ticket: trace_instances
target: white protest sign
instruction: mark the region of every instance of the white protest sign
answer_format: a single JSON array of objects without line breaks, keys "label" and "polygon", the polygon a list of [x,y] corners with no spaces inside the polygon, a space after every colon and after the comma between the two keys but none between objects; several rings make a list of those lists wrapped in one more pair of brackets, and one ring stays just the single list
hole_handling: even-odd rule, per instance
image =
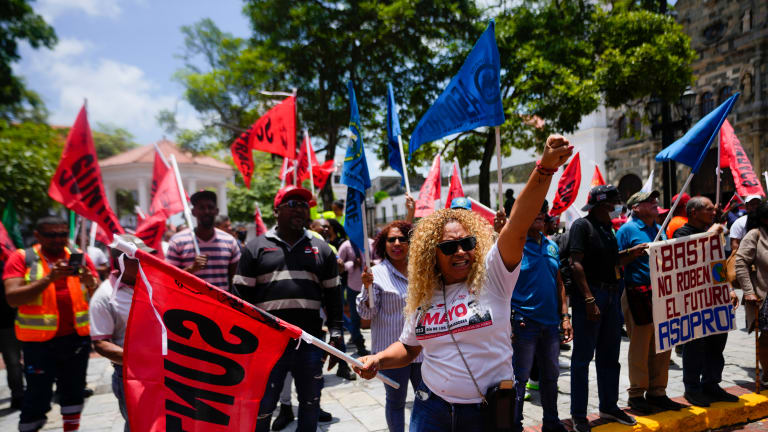
[{"label": "white protest sign", "polygon": [[648,251],[650,256],[650,275],[652,287],[652,304],[656,353],[666,351],[679,344],[710,335],[727,332],[735,328],[735,314],[730,299],[730,287],[726,279],[725,262],[726,257],[720,235],[715,233],[702,233],[677,239],[650,243]]}]

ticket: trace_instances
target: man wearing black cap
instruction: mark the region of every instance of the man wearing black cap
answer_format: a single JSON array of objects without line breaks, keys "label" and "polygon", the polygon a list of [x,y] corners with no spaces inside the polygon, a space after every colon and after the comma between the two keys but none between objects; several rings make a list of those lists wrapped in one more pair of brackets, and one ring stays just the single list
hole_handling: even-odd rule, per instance
[{"label": "man wearing black cap", "polygon": [[[682,409],[683,405],[672,401],[666,394],[671,350],[656,354],[654,348],[654,331],[651,300],[651,285],[648,254],[641,254],[625,265],[625,289],[621,299],[621,303],[627,331],[630,340],[628,356],[630,386],[628,390],[629,406],[640,413],[647,414],[657,411]],[[648,243],[652,242],[661,228],[656,222],[658,214],[658,191],[646,192],[640,191],[631,196],[627,202],[627,208],[632,211],[632,216],[618,231],[616,235],[620,250],[628,250],[634,247],[646,248]],[[661,239],[666,239],[666,235],[662,233]]]},{"label": "man wearing black cap", "polygon": [[574,337],[571,370],[571,413],[576,431],[582,432],[591,430],[586,418],[588,397],[589,365],[594,356],[596,362],[600,417],[629,425],[637,424],[635,419],[623,412],[617,405],[620,368],[619,360],[622,320],[620,305],[620,266],[642,252],[643,247],[635,248],[620,258],[617,241],[613,231],[611,220],[619,215],[622,209],[621,200],[617,189],[611,185],[600,185],[590,191],[587,204],[582,210],[590,212],[587,216],[576,220],[570,229],[568,245],[573,273],[574,284],[578,292],[571,296],[572,322]]},{"label": "man wearing black cap", "polygon": [[[243,299],[261,308],[317,337],[321,337],[322,327],[321,309],[325,310],[331,346],[342,347],[342,305],[341,288],[336,257],[326,242],[310,234],[305,228],[309,218],[309,209],[313,201],[311,191],[290,185],[280,190],[274,199],[274,209],[278,225],[266,233],[248,242],[234,277],[234,284]],[[319,349],[309,344],[291,341],[272,370],[260,405],[256,431],[263,432],[269,430],[272,413],[277,404],[286,374],[290,372],[294,378],[299,404],[297,431],[315,431],[318,423],[320,394],[322,387],[322,357]]]},{"label": "man wearing black cap", "polygon": [[[188,229],[179,232],[170,238],[166,259],[171,264],[197,276],[209,283],[222,289],[229,291],[241,252],[237,241],[233,236],[215,227],[215,221],[219,211],[217,204],[217,196],[213,191],[202,190],[193,194],[190,199],[193,206],[192,213],[197,221],[197,226],[194,230]],[[200,254],[195,254],[193,234],[197,238]]]}]

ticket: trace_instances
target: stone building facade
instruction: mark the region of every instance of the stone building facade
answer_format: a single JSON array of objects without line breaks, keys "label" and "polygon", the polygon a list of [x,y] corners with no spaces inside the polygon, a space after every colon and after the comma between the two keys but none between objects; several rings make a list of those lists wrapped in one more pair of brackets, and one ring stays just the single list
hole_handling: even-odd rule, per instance
[{"label": "stone building facade", "polygon": [[[691,39],[691,46],[699,55],[692,65],[695,80],[693,90],[697,95],[696,104],[691,113],[693,123],[737,91],[742,93],[729,118],[757,174],[768,169],[768,3],[764,0],[678,0],[675,6],[678,21]],[[609,110],[608,114],[611,131],[607,145],[606,162],[608,181],[615,183],[626,197],[641,187],[651,170],[655,170],[655,187],[661,190],[662,165],[654,161],[654,156],[661,149],[660,134],[653,136],[645,109],[645,100],[634,105]],[[715,168],[717,157],[714,147],[690,185],[690,193],[715,197]],[[726,169],[722,176],[722,198],[727,201],[734,189],[730,170]],[[676,191],[690,172],[686,166],[678,166]],[[682,113],[673,108],[672,118],[678,118]],[[677,131],[676,138],[682,135],[683,131]]]}]

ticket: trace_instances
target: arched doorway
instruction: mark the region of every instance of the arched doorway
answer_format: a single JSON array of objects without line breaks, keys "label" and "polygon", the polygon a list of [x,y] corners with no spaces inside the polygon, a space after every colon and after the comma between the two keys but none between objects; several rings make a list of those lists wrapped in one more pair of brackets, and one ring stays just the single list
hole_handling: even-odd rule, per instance
[{"label": "arched doorway", "polygon": [[637,175],[633,174],[626,174],[621,178],[617,187],[621,196],[623,202],[626,202],[633,194],[637,192],[641,189],[643,185],[641,179]]}]

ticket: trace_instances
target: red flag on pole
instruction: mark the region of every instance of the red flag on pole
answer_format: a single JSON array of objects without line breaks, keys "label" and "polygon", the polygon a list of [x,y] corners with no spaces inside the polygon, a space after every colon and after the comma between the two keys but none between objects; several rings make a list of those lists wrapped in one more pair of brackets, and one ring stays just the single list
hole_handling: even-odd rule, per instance
[{"label": "red flag on pole", "polygon": [[602,185],[606,185],[606,183],[597,165],[595,165],[595,169],[592,180],[591,181],[590,188],[591,188]]},{"label": "red flag on pole", "polygon": [[425,181],[420,190],[419,197],[416,203],[415,217],[424,217],[434,212],[434,201],[440,198],[441,194],[440,173],[440,156],[439,154],[434,157],[432,166]]},{"label": "red flag on pole", "polygon": [[157,250],[157,255],[160,259],[164,259],[162,244],[163,237],[166,229],[166,214],[162,212],[157,212],[148,217],[137,225],[135,235],[143,240],[146,245]]},{"label": "red flag on pole", "polygon": [[249,130],[248,142],[251,149],[267,152],[290,158],[294,158],[296,154],[295,96],[290,96],[282,102],[271,109],[254,123]]},{"label": "red flag on pole", "polygon": [[84,217],[99,224],[108,234],[123,234],[124,230],[110,207],[103,187],[102,178],[89,125],[85,105],[80,111],[75,122],[68,135],[66,144],[60,162],[49,187],[48,193],[51,198]]},{"label": "red flag on pole", "polygon": [[154,161],[151,200],[149,212],[152,215],[162,213],[167,218],[184,210],[184,206],[181,200],[177,181],[172,167],[166,166],[160,155],[156,152]]},{"label": "red flag on pole", "polygon": [[578,153],[576,153],[564,171],[558,183],[557,191],[550,212],[550,216],[556,216],[564,212],[568,207],[572,205],[576,198],[580,186],[581,176],[580,158]]},{"label": "red flag on pole", "polygon": [[744,203],[744,202],[737,192],[735,192],[732,197],[727,204],[723,211],[723,213],[727,213],[732,207],[745,204]]},{"label": "red flag on pole", "polygon": [[737,193],[742,196],[757,195],[766,196],[759,179],[754,172],[752,165],[735,133],[733,128],[727,120],[725,120],[720,131],[720,147],[721,151],[720,160],[720,168],[730,167]]},{"label": "red flag on pole", "polygon": [[267,228],[263,221],[260,209],[256,204],[254,214],[255,232],[256,236],[262,235],[267,232]]},{"label": "red flag on pole", "polygon": [[471,204],[471,208],[473,212],[477,213],[489,222],[493,226],[494,221],[496,212],[493,211],[493,210],[470,197],[469,200]]},{"label": "red flag on pole", "polygon": [[0,261],[5,261],[11,253],[12,253],[16,250],[15,246],[3,224],[0,221]]},{"label": "red flag on pole", "polygon": [[254,130],[256,124],[253,124],[248,130],[242,133],[232,144],[230,148],[235,163],[242,175],[246,188],[250,188],[250,185],[254,168],[254,164],[252,156],[252,150],[250,146],[250,137]]},{"label": "red flag on pole", "polygon": [[448,195],[446,199],[445,208],[450,208],[451,202],[454,198],[463,197],[465,196],[461,179],[460,174],[458,163],[454,161],[452,171],[448,193]]},{"label": "red flag on pole", "polygon": [[296,169],[296,160],[289,158],[284,158],[280,174],[280,178],[284,185],[297,185],[295,173]]},{"label": "red flag on pole", "polygon": [[297,162],[297,183],[299,184],[305,180],[310,178],[307,166],[308,161],[307,152],[309,152],[309,158],[312,168],[312,176],[314,187],[318,190],[322,189],[330,176],[335,170],[334,163],[332,159],[321,164],[319,163],[310,140],[309,135],[307,135],[302,143]]},{"label": "red flag on pole", "polygon": [[299,328],[284,322],[224,291],[145,252],[138,250],[134,253],[140,264],[125,340],[124,371],[125,393],[130,429],[140,431],[254,431],[261,400],[271,371],[291,338],[299,338],[303,332]]}]

